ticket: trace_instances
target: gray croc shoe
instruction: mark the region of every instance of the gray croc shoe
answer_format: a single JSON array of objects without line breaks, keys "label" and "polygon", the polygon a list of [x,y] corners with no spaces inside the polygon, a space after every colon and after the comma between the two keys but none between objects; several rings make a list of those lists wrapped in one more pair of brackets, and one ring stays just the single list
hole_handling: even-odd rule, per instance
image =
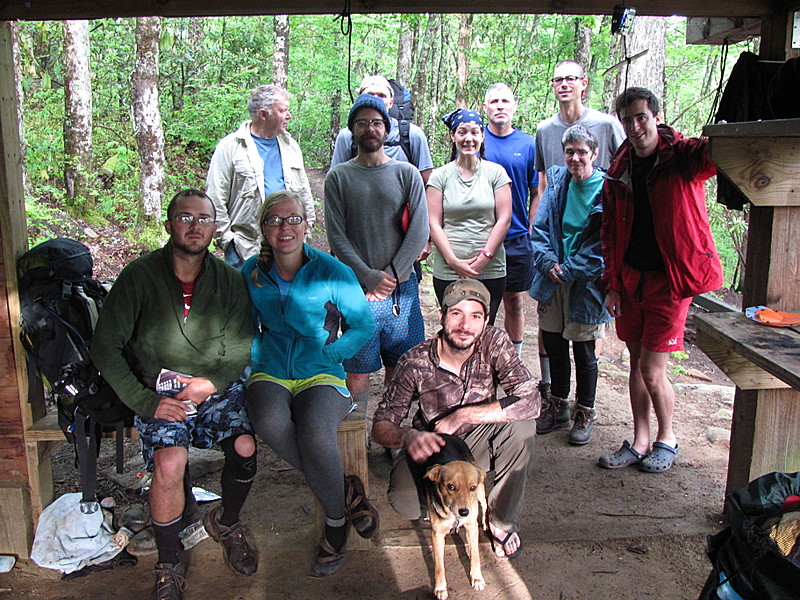
[{"label": "gray croc shoe", "polygon": [[660,473],[666,471],[672,467],[675,458],[678,454],[679,450],[677,443],[674,448],[662,442],[654,442],[650,454],[639,463],[639,470],[643,472],[654,473]]},{"label": "gray croc shoe", "polygon": [[610,469],[617,469],[626,467],[632,465],[641,463],[648,455],[642,454],[635,450],[629,442],[625,440],[619,450],[612,454],[601,456],[598,460],[598,465],[603,468]]}]

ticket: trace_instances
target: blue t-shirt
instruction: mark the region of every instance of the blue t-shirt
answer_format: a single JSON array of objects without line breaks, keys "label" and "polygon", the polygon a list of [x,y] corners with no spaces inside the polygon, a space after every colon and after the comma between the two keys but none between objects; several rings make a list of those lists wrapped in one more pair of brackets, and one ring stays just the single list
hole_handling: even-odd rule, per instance
[{"label": "blue t-shirt", "polygon": [[280,150],[277,138],[262,138],[251,134],[264,164],[264,197],[276,191],[286,189],[285,184]]},{"label": "blue t-shirt", "polygon": [[538,187],[538,174],[535,168],[535,141],[532,136],[515,129],[509,135],[501,137],[493,134],[488,128],[484,128],[485,136],[485,151],[486,159],[502,165],[511,179],[512,201],[512,213],[511,222],[506,236],[507,240],[515,239],[524,235],[528,235],[530,230],[529,215],[529,189]]}]

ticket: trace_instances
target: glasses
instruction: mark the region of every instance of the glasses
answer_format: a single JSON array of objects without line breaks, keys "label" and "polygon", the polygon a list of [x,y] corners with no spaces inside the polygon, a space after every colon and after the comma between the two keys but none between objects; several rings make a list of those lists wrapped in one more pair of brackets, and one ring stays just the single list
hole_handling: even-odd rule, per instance
[{"label": "glasses", "polygon": [[375,129],[381,129],[385,127],[385,122],[381,119],[374,119],[370,120],[364,119],[355,119],[354,122],[355,126],[360,129],[366,129],[367,127],[371,127]]},{"label": "glasses", "polygon": [[185,224],[192,224],[196,220],[199,225],[206,226],[211,225],[215,223],[215,217],[196,217],[190,214],[180,214],[175,217],[175,219],[178,223]]},{"label": "glasses", "polygon": [[577,80],[582,79],[582,77],[576,76],[568,76],[564,77],[555,77],[551,79],[552,84],[556,85],[560,85],[562,82],[566,82],[568,84],[574,84]]},{"label": "glasses", "polygon": [[283,217],[275,216],[269,217],[262,222],[271,227],[280,227],[284,221],[289,225],[294,226],[299,225],[306,219],[302,216],[298,215],[289,215],[291,216]]},{"label": "glasses", "polygon": [[584,157],[590,154],[591,150],[583,148],[577,149],[565,149],[565,155],[570,158],[576,154],[581,157]]}]

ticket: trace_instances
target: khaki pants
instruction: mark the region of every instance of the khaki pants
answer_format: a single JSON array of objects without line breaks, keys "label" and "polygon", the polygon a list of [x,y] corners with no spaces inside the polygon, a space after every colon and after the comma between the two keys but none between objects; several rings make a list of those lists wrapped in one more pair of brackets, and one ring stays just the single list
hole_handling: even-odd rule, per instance
[{"label": "khaki pants", "polygon": [[[523,502],[528,471],[532,460],[536,429],[534,420],[503,423],[496,423],[480,425],[462,437],[469,447],[479,467],[485,470],[494,472],[494,484],[488,494],[488,508],[491,523],[506,532],[519,531],[519,516]],[[425,502],[421,484],[422,473],[418,473],[416,482],[404,451],[397,456],[391,475],[388,498],[394,510],[405,519],[415,520],[421,517]]]}]

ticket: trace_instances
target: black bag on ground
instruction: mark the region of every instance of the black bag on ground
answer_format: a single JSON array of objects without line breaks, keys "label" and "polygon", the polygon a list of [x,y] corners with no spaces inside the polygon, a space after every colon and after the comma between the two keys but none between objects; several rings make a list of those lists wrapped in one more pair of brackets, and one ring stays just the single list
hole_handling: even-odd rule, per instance
[{"label": "black bag on ground", "polygon": [[40,372],[57,406],[59,424],[68,441],[75,445],[77,465],[80,471],[84,502],[96,502],[96,463],[103,431],[117,431],[117,472],[122,472],[123,446],[123,428],[133,425],[133,413],[117,396],[92,363],[89,356],[89,345],[107,290],[100,282],[92,277],[93,261],[89,249],[82,243],[66,238],[57,238],[39,244],[20,257],[17,265],[20,288],[21,338],[28,355],[29,390],[32,395],[37,384],[35,374]]},{"label": "black bag on ground", "polygon": [[724,600],[741,598],[745,600],[796,600],[800,595],[800,562],[782,553],[778,545],[770,536],[771,527],[788,511],[800,509],[800,473],[771,473],[756,479],[746,486],[730,494],[727,498],[731,525],[720,533],[709,537],[707,553],[713,567],[698,600]]}]

